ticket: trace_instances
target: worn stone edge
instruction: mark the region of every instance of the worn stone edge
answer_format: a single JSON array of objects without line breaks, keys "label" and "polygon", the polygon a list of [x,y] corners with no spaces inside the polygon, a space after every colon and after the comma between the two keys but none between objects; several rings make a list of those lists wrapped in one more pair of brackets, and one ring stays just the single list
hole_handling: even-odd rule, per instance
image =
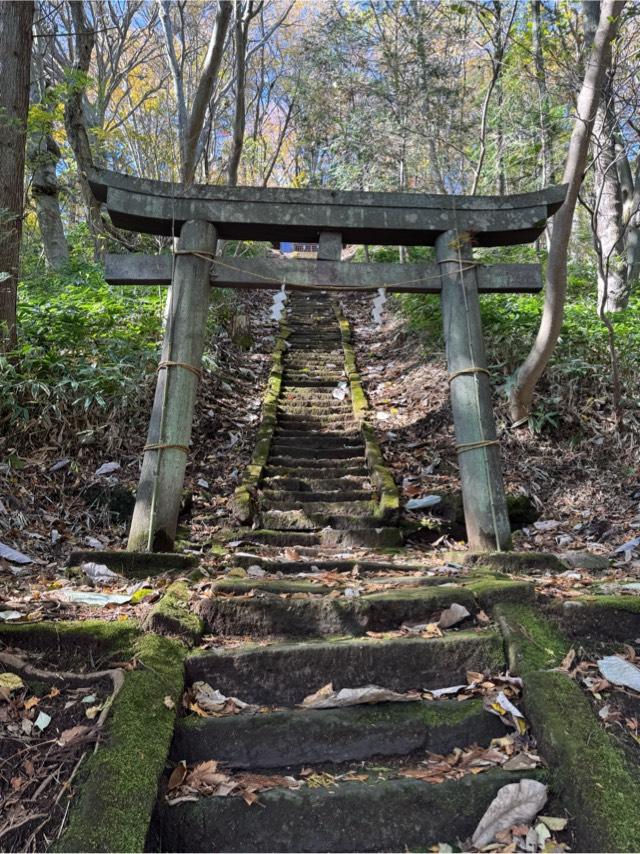
[{"label": "worn stone edge", "polygon": [[[115,700],[105,728],[105,740],[88,758],[79,774],[79,790],[71,806],[67,828],[51,850],[60,852],[91,851],[143,851],[157,796],[158,784],[164,769],[173,735],[176,713],[184,687],[184,659],[188,649],[179,641],[151,634],[138,637],[130,651],[139,663],[137,669],[127,673],[123,687]],[[171,698],[175,708],[168,708],[165,697]]]},{"label": "worn stone edge", "polygon": [[248,523],[256,512],[255,495],[267,461],[273,437],[277,424],[277,403],[282,389],[283,356],[287,348],[287,340],[290,330],[284,317],[280,324],[272,356],[272,365],[262,406],[262,417],[250,463],[246,467],[241,483],[236,489],[231,500],[231,508],[234,518],[241,523]]},{"label": "worn stone edge", "polygon": [[190,646],[197,644],[204,633],[204,624],[200,617],[190,610],[189,601],[189,588],[186,581],[180,580],[170,585],[166,590],[161,598],[151,609],[144,620],[143,627],[145,631],[171,637],[177,637]]},{"label": "worn stone edge", "polygon": [[349,322],[343,314],[339,304],[335,301],[334,309],[340,330],[346,374],[350,385],[351,399],[354,417],[358,421],[365,446],[365,454],[378,495],[378,503],[374,515],[387,525],[397,524],[399,516],[400,495],[390,470],[385,463],[373,429],[367,418],[370,408],[358,369],[351,337],[351,328]]},{"label": "worn stone edge", "polygon": [[116,550],[84,550],[80,549],[71,552],[68,562],[68,566],[79,566],[85,562],[93,562],[104,565],[121,575],[130,578],[142,580],[150,576],[159,575],[166,572],[178,572],[198,565],[199,559],[196,555],[176,553],[134,552]]},{"label": "worn stone edge", "polygon": [[494,615],[503,634],[508,665],[511,672],[522,677],[524,686],[523,708],[551,771],[551,785],[573,817],[572,824],[579,851],[635,851],[640,833],[640,816],[636,807],[640,796],[640,783],[622,749],[602,727],[582,690],[568,674],[556,669],[571,646],[571,641],[561,631],[557,624],[543,615],[535,606],[501,603],[494,608]]}]

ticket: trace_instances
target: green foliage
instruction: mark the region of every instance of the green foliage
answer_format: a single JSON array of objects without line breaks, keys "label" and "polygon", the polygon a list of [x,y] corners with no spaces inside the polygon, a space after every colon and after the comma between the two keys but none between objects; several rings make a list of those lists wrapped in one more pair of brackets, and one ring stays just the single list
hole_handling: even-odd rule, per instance
[{"label": "green foliage", "polygon": [[[609,355],[607,330],[598,318],[596,303],[596,272],[588,267],[575,264],[569,268],[567,304],[560,338],[547,372],[551,394],[542,397],[530,420],[530,425],[534,431],[557,428],[569,384],[573,384],[593,398],[607,399],[610,393]],[[543,306],[543,295],[492,294],[481,296],[481,311],[489,364],[495,382],[508,394],[515,370],[527,355],[539,327]],[[632,388],[637,371],[637,355],[640,350],[640,327],[637,322],[640,305],[640,295],[631,297],[628,309],[610,316],[615,332],[623,387]],[[444,347],[439,300],[438,296],[410,294],[396,297],[413,328],[423,333],[431,349]],[[523,248],[519,248],[518,256],[513,250],[500,252],[500,260],[531,260],[523,258]]]},{"label": "green foliage", "polygon": [[[77,430],[114,417],[125,427],[128,422],[122,414],[141,412],[147,417],[147,406],[138,406],[151,390],[159,354],[166,289],[111,287],[104,281],[102,266],[91,258],[92,244],[86,225],[75,226],[69,234],[70,262],[67,269],[59,273],[45,270],[37,244],[27,236],[18,305],[19,345],[16,351],[0,357],[0,423],[5,434],[10,427],[30,435],[37,420],[37,433],[33,432],[34,441],[43,431],[66,424]],[[233,294],[214,288],[209,325],[212,334],[233,316]],[[212,356],[205,358],[206,368],[216,367]]]}]

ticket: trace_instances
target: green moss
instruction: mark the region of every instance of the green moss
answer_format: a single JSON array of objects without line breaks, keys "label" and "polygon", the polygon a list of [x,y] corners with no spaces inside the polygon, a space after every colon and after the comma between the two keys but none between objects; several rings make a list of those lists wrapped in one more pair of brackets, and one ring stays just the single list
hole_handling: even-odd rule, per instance
[{"label": "green moss", "polygon": [[553,772],[554,783],[573,819],[577,840],[576,851],[637,851],[640,838],[640,786],[628,766],[623,753],[614,743],[596,719],[588,702],[577,684],[561,672],[538,672],[525,676],[525,710],[534,727],[538,742]]},{"label": "green moss", "polygon": [[245,595],[253,590],[275,593],[300,593],[327,594],[331,592],[333,588],[327,586],[305,581],[294,581],[275,579],[243,579],[223,580],[214,583],[214,590],[223,593],[234,593],[240,595]]},{"label": "green moss", "polygon": [[516,581],[506,578],[500,578],[493,576],[471,581],[465,585],[468,590],[472,592],[481,607],[487,609],[499,602],[520,602],[533,600],[535,593],[534,583],[523,581]]},{"label": "green moss", "polygon": [[570,647],[568,640],[559,630],[555,624],[536,611],[534,607],[512,603],[501,603],[495,606],[494,615],[497,619],[506,643],[509,669],[521,676],[537,670],[553,668],[560,664]]},{"label": "green moss", "polygon": [[10,624],[0,624],[0,639],[7,644],[27,649],[42,651],[54,658],[59,667],[70,669],[79,661],[86,662],[89,657],[97,668],[108,659],[116,657],[127,657],[135,640],[140,632],[139,625],[134,620],[116,621],[86,620],[70,622],[51,622]]},{"label": "green moss", "polygon": [[189,642],[194,643],[198,641],[204,630],[204,625],[202,620],[189,609],[189,587],[185,582],[179,581],[169,586],[161,599],[151,610],[145,622],[145,629],[159,634],[177,636]]},{"label": "green moss", "polygon": [[158,780],[164,768],[171,741],[176,713],[165,706],[164,698],[169,695],[177,706],[183,690],[183,662],[186,650],[182,643],[153,635],[146,635],[135,644],[134,653],[140,664],[138,669],[127,674],[125,683],[114,703],[106,731],[107,741],[87,760],[82,777],[83,783],[77,802],[72,806],[68,828],[55,847],[56,851],[98,851],[139,852],[144,850],[145,840],[157,793]]},{"label": "green moss", "polygon": [[566,571],[566,566],[554,555],[549,553],[527,552],[511,552],[479,553],[467,554],[464,559],[464,563],[469,565],[480,564],[492,570],[504,571],[514,574],[536,574],[559,573]]}]

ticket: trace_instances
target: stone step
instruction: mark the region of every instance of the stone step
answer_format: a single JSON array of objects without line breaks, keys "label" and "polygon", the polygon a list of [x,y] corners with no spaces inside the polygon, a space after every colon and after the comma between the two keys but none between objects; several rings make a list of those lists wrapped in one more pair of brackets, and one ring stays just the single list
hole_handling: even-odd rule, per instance
[{"label": "stone step", "polygon": [[158,848],[164,851],[289,852],[424,851],[448,840],[452,845],[470,836],[500,788],[523,778],[545,778],[540,772],[514,772],[492,770],[480,775],[472,775],[434,785],[411,779],[372,779],[367,782],[340,782],[328,788],[273,789],[259,794],[260,805],[248,806],[241,797],[205,798],[172,806],[161,806],[157,820]]},{"label": "stone step", "polygon": [[311,513],[301,509],[295,510],[285,510],[269,509],[260,511],[260,519],[262,527],[277,530],[286,530],[313,531],[329,527],[337,531],[347,531],[356,528],[367,528],[374,529],[381,526],[381,520],[373,515],[371,506],[368,502],[366,509],[359,513],[354,510],[341,515],[327,512]]},{"label": "stone step", "polygon": [[[288,561],[283,559],[246,552],[235,552],[233,559],[234,565],[245,567],[257,565],[264,569],[270,574],[312,572],[314,567],[323,572],[327,571],[350,572],[355,569],[365,573],[386,571],[400,573],[417,573],[429,567],[413,563],[395,563],[390,561],[352,558],[311,558],[307,561],[299,560]],[[441,581],[445,582],[449,580],[445,575]],[[434,578],[435,583],[439,583],[439,579]]]},{"label": "stone step", "polygon": [[326,449],[330,448],[343,449],[350,448],[364,451],[365,446],[361,436],[357,435],[351,437],[340,434],[332,435],[328,434],[310,435],[306,433],[293,436],[283,435],[280,430],[276,430],[273,437],[271,447],[293,447],[314,449],[321,448]]},{"label": "stone step", "polygon": [[336,690],[374,684],[402,692],[414,689],[428,690],[466,683],[467,671],[501,671],[504,667],[502,637],[492,630],[448,632],[443,638],[343,639],[295,643],[276,643],[265,646],[250,646],[219,650],[211,650],[187,657],[185,661],[187,676],[190,682],[201,680],[220,690],[227,696],[235,696],[247,702],[262,705],[295,705],[330,681]]},{"label": "stone step", "polygon": [[[245,595],[207,597],[201,600],[197,611],[210,633],[217,636],[237,636],[293,638],[299,637],[350,634],[354,636],[363,635],[368,631],[381,632],[398,630],[403,623],[427,623],[437,621],[442,610],[455,603],[462,605],[473,615],[478,609],[471,590],[444,585],[429,587],[409,588],[348,598],[343,595],[337,598],[322,596],[316,585],[308,583],[308,592],[319,592],[312,598],[282,598],[280,594],[267,592],[254,584],[234,584],[229,580],[216,585],[215,590],[224,594],[237,589]],[[468,625],[471,620],[470,616],[461,626]]]},{"label": "stone step", "polygon": [[402,537],[398,527],[360,528],[338,529],[325,528],[320,531],[288,530],[259,530],[253,532],[245,538],[247,542],[275,546],[321,546],[325,548],[339,547],[344,548],[352,547],[363,548],[388,548],[400,546],[402,542]]},{"label": "stone step", "polygon": [[332,503],[333,509],[344,509],[348,511],[348,507],[342,507],[348,503],[354,503],[358,506],[365,503],[370,503],[376,500],[373,491],[362,491],[336,490],[321,492],[313,490],[303,491],[262,489],[260,496],[263,505],[275,509],[284,510],[297,509],[302,502],[306,507],[310,504]]},{"label": "stone step", "polygon": [[276,458],[280,457],[299,460],[308,459],[317,461],[347,459],[364,458],[364,444],[356,442],[352,443],[334,444],[335,445],[310,444],[306,446],[292,440],[280,441],[272,441],[270,452],[270,458]]},{"label": "stone step", "polygon": [[269,460],[264,469],[264,476],[267,481],[273,478],[281,477],[308,482],[329,479],[333,480],[353,477],[361,479],[369,479],[369,472],[364,462],[352,465],[346,465],[343,460],[340,466],[311,467],[305,466],[293,466],[276,464]]},{"label": "stone step", "polygon": [[343,429],[333,430],[329,429],[325,431],[290,428],[277,426],[273,436],[276,438],[287,438],[292,439],[313,440],[336,439],[342,441],[349,441],[360,440],[362,435],[358,426],[351,429]]},{"label": "stone step", "polygon": [[267,462],[267,467],[274,466],[284,466],[288,468],[296,469],[303,468],[311,472],[316,469],[320,470],[328,468],[338,468],[343,465],[346,469],[350,469],[356,466],[366,466],[364,454],[354,454],[336,459],[333,455],[319,458],[306,457],[303,452],[298,456],[287,456],[277,454],[269,454],[269,458]]},{"label": "stone step", "polygon": [[264,478],[262,482],[262,488],[264,492],[269,491],[279,492],[286,491],[308,495],[312,497],[314,493],[323,493],[339,491],[362,491],[369,492],[373,490],[369,477],[351,477],[322,479],[318,478],[299,479],[286,477],[272,477]]},{"label": "stone step", "polygon": [[336,400],[322,404],[297,402],[293,401],[279,400],[277,406],[277,412],[289,415],[293,415],[298,414],[311,417],[320,416],[348,415],[352,413],[351,401],[346,401],[342,402]]},{"label": "stone step", "polygon": [[330,762],[335,763],[366,760],[378,756],[397,756],[423,750],[447,755],[457,746],[472,744],[487,746],[491,740],[507,734],[501,719],[486,712],[480,699],[472,699],[461,703],[455,700],[390,703],[334,709],[287,710],[255,715],[243,714],[218,718],[201,718],[194,715],[178,719],[174,736],[172,755],[175,761],[185,760],[189,764],[215,759],[235,769],[263,769]]},{"label": "stone step", "polygon": [[355,432],[360,430],[360,423],[351,415],[328,417],[304,417],[300,415],[287,415],[281,412],[278,417],[278,424],[283,429],[305,430],[316,432],[321,432],[325,430],[328,432],[334,432],[340,429],[351,432]]},{"label": "stone step", "polygon": [[261,499],[261,506],[264,511],[291,512],[297,512],[302,513],[311,518],[317,515],[340,516],[346,516],[351,515],[359,518],[365,515],[374,513],[378,502],[372,494],[368,494],[363,498],[359,497],[351,498],[345,497],[339,493],[330,493],[323,499],[316,495],[310,497],[316,500],[308,500],[302,501],[285,497],[277,500],[262,494]]}]

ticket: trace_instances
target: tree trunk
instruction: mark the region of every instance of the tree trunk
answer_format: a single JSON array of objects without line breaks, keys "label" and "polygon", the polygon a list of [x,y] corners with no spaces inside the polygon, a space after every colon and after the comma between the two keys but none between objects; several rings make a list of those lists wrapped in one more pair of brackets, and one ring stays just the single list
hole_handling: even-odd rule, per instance
[{"label": "tree trunk", "polygon": [[534,345],[522,366],[518,369],[510,397],[511,416],[515,423],[522,422],[528,418],[536,384],[546,367],[555,347],[562,325],[567,283],[567,253],[574,213],[586,163],[591,133],[611,53],[611,43],[617,33],[619,17],[625,5],[625,0],[603,0],[599,22],[587,64],[577,104],[577,115],[570,142],[563,179],[569,185],[565,202],[556,214],[547,267],[544,308],[540,326]]},{"label": "tree trunk", "polygon": [[50,268],[57,270],[64,268],[69,259],[69,252],[63,226],[58,197],[59,191],[56,168],[61,156],[60,150],[50,133],[37,133],[32,136],[29,148],[29,158],[33,171],[31,191],[35,202],[38,220],[46,259]]},{"label": "tree trunk", "polygon": [[88,25],[85,17],[82,0],[72,0],[69,4],[74,29],[75,51],[74,71],[78,77],[73,82],[66,100],[64,114],[66,134],[76,160],[78,171],[78,178],[87,213],[89,226],[94,239],[96,254],[101,253],[101,238],[103,231],[103,224],[99,202],[95,198],[88,183],[87,174],[93,166],[93,158],[87,131],[83,103],[85,87],[95,41],[95,33]]},{"label": "tree trunk", "polygon": [[32,41],[33,2],[18,2],[14,0],[5,0],[0,7],[0,78],[3,82],[0,91],[0,351],[5,352],[16,345],[16,321],[17,291],[24,198],[23,189]]},{"label": "tree trunk", "polygon": [[[538,91],[540,132],[541,177],[540,186],[544,188],[555,183],[553,156],[548,119],[549,103],[546,79],[546,71],[543,48],[543,37],[541,15],[541,0],[532,0],[532,30],[536,83]],[[551,241],[553,222],[548,221],[545,231],[546,244],[549,251]]]},{"label": "tree trunk", "polygon": [[[592,226],[595,249],[600,258],[598,277],[598,308],[608,312],[616,312],[625,308],[628,302],[627,267],[625,255],[622,196],[622,190],[617,163],[616,140],[616,124],[611,67],[606,72],[593,129],[594,175],[595,199]],[[585,43],[590,46],[597,26],[601,4],[595,0],[584,3],[585,23]]]},{"label": "tree trunk", "polygon": [[237,3],[235,10],[236,19],[235,24],[236,70],[236,91],[234,115],[232,147],[228,167],[227,182],[229,186],[236,186],[238,181],[238,171],[243,147],[246,119],[246,54],[248,30],[248,22],[246,26],[243,14],[244,4]]}]

